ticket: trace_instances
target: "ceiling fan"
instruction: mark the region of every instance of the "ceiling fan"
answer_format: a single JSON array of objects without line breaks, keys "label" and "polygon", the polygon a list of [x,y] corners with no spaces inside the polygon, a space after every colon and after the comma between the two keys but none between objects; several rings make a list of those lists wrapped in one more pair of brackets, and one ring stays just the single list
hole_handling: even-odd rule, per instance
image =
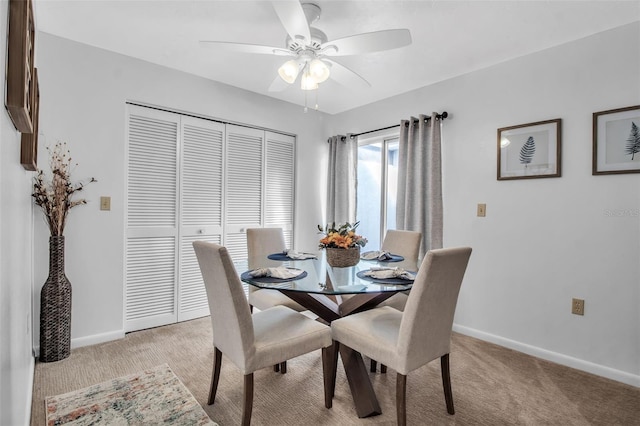
[{"label": "ceiling fan", "polygon": [[282,91],[299,79],[301,90],[313,90],[330,77],[337,82],[348,87],[371,87],[370,83],[356,72],[330,58],[334,57],[356,55],[393,49],[411,44],[411,35],[408,29],[391,29],[353,35],[330,41],[326,34],[311,25],[320,18],[321,8],[313,3],[301,3],[297,0],[287,1],[271,1],[274,9],[288,35],[285,42],[285,47],[279,47],[220,41],[199,41],[202,46],[222,49],[238,52],[287,56],[292,58],[282,64],[278,71],[278,75],[270,86],[269,91]]}]

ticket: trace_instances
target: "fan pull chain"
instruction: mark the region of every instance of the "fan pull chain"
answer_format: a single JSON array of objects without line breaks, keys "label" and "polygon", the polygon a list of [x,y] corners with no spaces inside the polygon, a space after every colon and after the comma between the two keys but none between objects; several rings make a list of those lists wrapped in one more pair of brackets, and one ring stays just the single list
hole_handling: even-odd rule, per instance
[{"label": "fan pull chain", "polygon": [[309,91],[305,90],[304,93],[305,100],[304,105],[304,113],[306,113],[308,112],[307,101],[308,97],[307,92]]}]

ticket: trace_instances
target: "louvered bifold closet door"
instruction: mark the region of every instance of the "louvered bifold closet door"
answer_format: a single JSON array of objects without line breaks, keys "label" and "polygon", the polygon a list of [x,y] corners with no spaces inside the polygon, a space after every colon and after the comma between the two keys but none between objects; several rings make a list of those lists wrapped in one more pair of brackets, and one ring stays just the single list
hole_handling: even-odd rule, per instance
[{"label": "louvered bifold closet door", "polygon": [[266,132],[265,192],[265,214],[264,227],[279,227],[283,229],[287,248],[293,249],[294,198],[295,192],[295,137],[271,132]]},{"label": "louvered bifold closet door", "polygon": [[265,160],[263,155],[264,139],[264,131],[255,129],[232,125],[227,125],[226,144],[226,207],[224,244],[227,248],[233,260],[238,261],[247,258],[246,233],[247,228],[262,226],[263,190],[263,169]]},{"label": "louvered bifold closet door", "polygon": [[192,244],[195,241],[200,240],[222,244],[223,198],[223,152],[225,133],[225,125],[221,123],[189,117],[182,117],[182,157],[180,227],[180,248],[178,301],[178,322],[209,315],[209,311],[205,287]]},{"label": "louvered bifold closet door", "polygon": [[129,106],[127,137],[127,201],[125,263],[125,330],[130,331],[176,322],[176,314],[177,236],[177,152],[179,132],[179,117],[173,114],[133,106]]}]

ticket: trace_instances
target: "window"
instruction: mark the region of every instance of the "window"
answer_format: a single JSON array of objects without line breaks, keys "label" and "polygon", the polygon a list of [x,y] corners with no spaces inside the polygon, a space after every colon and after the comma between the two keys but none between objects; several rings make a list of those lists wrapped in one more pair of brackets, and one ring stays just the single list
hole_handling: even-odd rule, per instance
[{"label": "window", "polygon": [[387,229],[395,229],[396,221],[397,178],[398,152],[398,134],[385,134],[376,136],[359,141],[358,151],[357,192],[357,220],[360,221],[359,234],[364,235],[370,241],[366,246],[372,250],[379,249]]}]

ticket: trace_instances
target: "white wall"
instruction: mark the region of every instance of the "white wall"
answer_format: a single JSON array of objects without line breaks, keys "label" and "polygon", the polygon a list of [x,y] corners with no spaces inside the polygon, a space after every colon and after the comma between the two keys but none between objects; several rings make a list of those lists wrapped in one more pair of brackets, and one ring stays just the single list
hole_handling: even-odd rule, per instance
[{"label": "white wall", "polygon": [[[124,153],[125,101],[132,100],[290,132],[298,135],[296,248],[311,249],[316,246],[315,226],[322,221],[326,159],[326,139],[330,134],[364,131],[392,124],[411,115],[447,110],[451,115],[444,125],[445,245],[472,245],[474,251],[460,298],[456,320],[458,330],[560,362],[640,386],[640,218],[633,214],[616,217],[605,212],[640,210],[640,175],[591,176],[591,114],[595,111],[640,104],[640,24],[635,24],[522,58],[331,117],[316,113],[302,114],[302,108],[38,32],[37,60],[41,91],[41,167],[46,161],[45,145],[67,140],[78,165],[73,174],[74,180],[94,176],[100,181],[87,187],[85,196],[91,204],[72,210],[67,228],[66,272],[73,285],[72,344],[76,346],[119,337],[123,331]],[[29,416],[32,366],[30,320],[32,309],[38,325],[39,292],[48,272],[48,232],[37,210],[32,234],[31,175],[19,166],[19,138],[6,114],[0,120],[0,259],[1,263],[0,312],[0,424],[25,424]],[[552,118],[563,118],[563,178],[496,182],[496,128]],[[586,315],[580,318],[569,313],[571,297],[586,298]],[[0,33],[5,47],[7,1],[1,0]],[[104,213],[97,208],[100,195],[112,196],[112,210]],[[475,218],[475,203],[487,202],[487,218]],[[32,340],[37,344],[37,325]]]},{"label": "white wall", "polygon": [[[20,134],[15,128],[5,108],[2,107],[0,122],[0,317],[0,425],[26,424],[29,422],[33,371],[32,342],[32,258],[33,248],[31,193],[31,178],[34,172],[27,172],[20,164]],[[8,1],[2,0],[0,4],[0,58],[6,58]],[[2,98],[4,103],[6,86],[5,81],[5,66],[0,71],[2,86]]]},{"label": "white wall", "polygon": [[[591,176],[592,112],[640,104],[640,23],[636,23],[426,87],[332,117],[330,124],[332,133],[358,132],[391,125],[414,114],[448,111],[451,117],[443,123],[444,234],[445,246],[468,245],[474,249],[459,301],[456,318],[456,330],[565,364],[640,386],[640,174]],[[496,136],[497,128],[556,118],[562,118],[562,178],[504,181],[496,181]],[[585,298],[585,317],[570,314],[571,297]],[[487,203],[487,218],[476,218],[476,203]]]},{"label": "white wall", "polygon": [[[39,32],[39,73],[41,92],[40,128],[43,133],[40,155],[45,159],[44,145],[61,140],[68,142],[72,156],[79,163],[72,176],[73,180],[95,177],[99,182],[87,186],[82,194],[90,203],[71,210],[66,229],[66,273],[73,287],[72,318],[72,347],[118,338],[123,335],[123,272],[125,171],[124,157],[125,137],[125,101],[136,101],[232,121],[246,123],[296,134],[298,144],[296,226],[298,230],[295,246],[304,250],[316,247],[316,226],[321,220],[321,207],[317,195],[324,182],[322,161],[325,137],[321,127],[325,117],[317,112],[304,113],[301,107],[127,57]],[[37,211],[35,233],[35,284],[38,289],[46,279],[48,256],[48,231]],[[111,211],[99,211],[99,196],[111,196]],[[39,300],[34,298],[34,306],[39,307]]]}]

